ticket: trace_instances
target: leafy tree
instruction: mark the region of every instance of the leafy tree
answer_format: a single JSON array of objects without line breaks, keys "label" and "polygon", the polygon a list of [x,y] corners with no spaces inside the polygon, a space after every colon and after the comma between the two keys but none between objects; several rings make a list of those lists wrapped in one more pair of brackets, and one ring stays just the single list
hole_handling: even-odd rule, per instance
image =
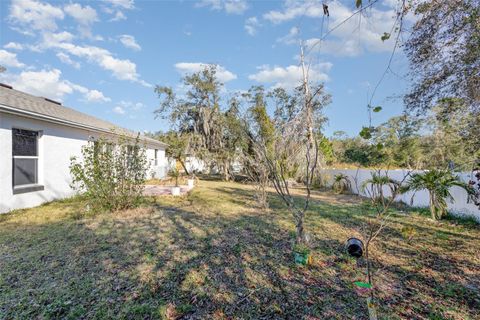
[{"label": "leafy tree", "polygon": [[82,193],[88,202],[92,211],[113,211],[131,208],[137,206],[140,202],[143,192],[143,186],[145,181],[147,169],[147,160],[145,154],[145,148],[140,145],[139,137],[136,138],[122,137],[112,140],[100,139],[93,141],[82,147],[82,158],[71,157],[71,162],[70,169],[72,177],[72,187]]},{"label": "leafy tree", "polygon": [[[155,90],[160,100],[160,106],[155,112],[157,116],[168,119],[173,126],[182,134],[187,133],[191,135],[190,146],[193,154],[212,166],[217,166],[217,168],[221,168],[224,175],[224,179],[229,180],[229,173],[230,157],[231,153],[225,152],[225,148],[230,147],[225,145],[225,127],[230,120],[226,120],[225,116],[220,107],[220,91],[223,85],[218,80],[216,73],[216,67],[213,65],[206,65],[204,69],[190,75],[186,75],[183,79],[183,83],[187,91],[184,97],[177,97],[172,88],[161,86],[157,86]],[[229,112],[230,116],[235,113]]]},{"label": "leafy tree", "polygon": [[318,143],[323,162],[328,165],[330,165],[334,162],[335,158],[333,146],[333,143],[326,137],[322,134],[316,139],[318,139]]},{"label": "leafy tree", "polygon": [[467,108],[461,99],[443,99],[430,111],[428,116],[419,118],[407,114],[393,117],[386,122],[376,127],[369,128],[370,137],[368,141],[357,137],[351,138],[341,133],[337,133],[330,139],[333,149],[334,162],[357,164],[364,167],[380,166],[387,167],[398,167],[412,169],[444,169],[452,162],[456,170],[470,170],[476,160],[480,158],[480,126],[480,115],[469,113]]},{"label": "leafy tree", "polygon": [[358,164],[365,167],[376,166],[385,163],[385,156],[382,149],[382,145],[371,145],[364,143],[356,143],[345,150],[344,154],[344,158],[345,162],[349,163]]},{"label": "leafy tree", "polygon": [[414,173],[402,188],[402,192],[426,190],[428,191],[430,199],[430,208],[432,219],[440,219],[447,214],[447,204],[446,200],[454,201],[454,200],[450,193],[450,188],[456,186],[465,190],[469,195],[474,193],[474,190],[467,184],[461,181],[459,177],[454,175],[450,171],[444,170],[437,170],[436,169],[420,173]]},{"label": "leafy tree", "polygon": [[[292,96],[285,95],[285,91],[277,90],[274,96],[276,103],[276,118],[275,127],[278,137],[275,141],[274,150],[270,157],[267,152],[263,152],[268,167],[272,183],[276,191],[293,215],[296,228],[296,244],[305,244],[307,240],[304,222],[311,195],[311,187],[315,177],[315,173],[317,169],[320,150],[317,139],[320,133],[321,126],[325,119],[322,113],[323,108],[331,102],[331,96],[325,93],[323,84],[311,84],[308,78],[308,72],[304,63],[303,49],[301,58],[302,62],[303,81],[294,91]],[[295,201],[289,190],[288,173],[296,168],[302,173],[300,177],[305,187],[307,193],[302,205]],[[300,163],[299,158],[304,158]]]},{"label": "leafy tree", "polygon": [[190,174],[186,166],[186,157],[190,155],[189,153],[191,136],[189,133],[184,133],[173,131],[169,131],[166,133],[158,133],[154,135],[154,137],[164,142],[168,145],[165,151],[167,156],[174,159],[179,162],[187,175]]},{"label": "leafy tree", "polygon": [[179,183],[180,173],[176,168],[172,168],[174,169],[169,170],[168,175],[173,178],[175,179],[175,187],[179,187]]},{"label": "leafy tree", "polygon": [[385,123],[376,128],[373,137],[374,144],[382,146],[383,162],[385,165],[406,168],[417,168],[420,166],[421,152],[419,135],[420,125],[420,121],[406,114],[403,115],[392,117]]},{"label": "leafy tree", "polygon": [[417,17],[409,38],[404,47],[411,64],[413,82],[413,87],[410,93],[406,95],[405,102],[410,109],[415,109],[421,112],[429,109],[441,99],[448,97],[456,97],[462,99],[472,112],[480,112],[480,96],[479,92],[480,80],[480,0],[464,0],[446,1],[428,0],[426,1],[413,1],[412,10]]},{"label": "leafy tree", "polygon": [[232,170],[232,164],[239,161],[248,144],[248,139],[246,135],[245,124],[240,113],[239,107],[240,103],[238,96],[235,96],[230,99],[228,108],[225,112],[221,114],[222,124],[221,123],[222,131],[222,148],[215,151],[215,155],[217,162],[223,171],[224,180],[230,180],[233,175]]},{"label": "leafy tree", "polygon": [[279,87],[275,88],[267,94],[267,97],[273,101],[274,107],[274,122],[278,129],[280,128],[293,119],[295,115],[299,112],[298,96],[290,95],[284,88]]},{"label": "leafy tree", "polygon": [[480,123],[480,114],[470,113],[468,108],[461,99],[446,98],[440,100],[438,104],[433,108],[433,112],[431,116],[427,118],[427,122],[431,135],[427,138],[428,142],[426,148],[428,156],[431,160],[430,167],[439,168],[445,168],[449,162],[453,162],[459,170],[469,170],[472,166],[476,159],[480,159],[480,128],[477,123]]},{"label": "leafy tree", "polygon": [[267,112],[266,94],[263,86],[252,86],[249,90],[245,97],[250,105],[248,111],[247,134],[249,138],[248,145],[245,155],[245,169],[256,187],[256,200],[262,208],[268,208],[267,195],[267,188],[270,181],[270,174],[268,165],[265,158],[269,158],[273,157],[275,139],[276,135],[274,123]]}]

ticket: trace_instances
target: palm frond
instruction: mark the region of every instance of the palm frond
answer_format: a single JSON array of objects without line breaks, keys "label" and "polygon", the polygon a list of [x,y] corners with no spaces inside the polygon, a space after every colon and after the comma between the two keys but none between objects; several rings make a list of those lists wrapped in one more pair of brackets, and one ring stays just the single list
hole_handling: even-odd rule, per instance
[{"label": "palm frond", "polygon": [[[446,212],[447,206],[446,200],[453,202],[454,200],[450,192],[450,189],[455,186],[464,189],[469,196],[474,190],[469,185],[460,180],[460,178],[449,171],[445,170],[431,170],[421,173],[414,173],[401,189],[402,193],[413,191],[428,190],[429,192],[436,210],[442,214]],[[433,216],[437,217],[436,212],[433,212],[434,208],[431,208]]]}]

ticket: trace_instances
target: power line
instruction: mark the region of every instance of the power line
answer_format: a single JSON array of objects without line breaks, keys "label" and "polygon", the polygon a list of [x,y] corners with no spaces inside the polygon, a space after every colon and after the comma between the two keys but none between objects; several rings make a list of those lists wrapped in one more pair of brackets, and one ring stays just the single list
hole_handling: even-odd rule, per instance
[{"label": "power line", "polygon": [[319,44],[329,35],[334,31],[347,22],[353,17],[370,7],[371,7],[376,3],[380,1],[378,0],[374,0],[367,5],[354,12],[348,17],[336,25],[331,29],[327,31],[327,33],[317,40],[312,46],[308,48],[309,50],[305,52],[307,55],[311,51]]}]

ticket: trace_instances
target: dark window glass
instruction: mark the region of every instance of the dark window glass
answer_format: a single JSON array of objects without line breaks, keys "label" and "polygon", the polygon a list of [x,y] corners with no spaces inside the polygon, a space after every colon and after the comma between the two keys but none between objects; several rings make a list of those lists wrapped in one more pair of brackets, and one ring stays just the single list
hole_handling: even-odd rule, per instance
[{"label": "dark window glass", "polygon": [[13,152],[13,156],[37,156],[37,142],[38,132],[26,130],[16,129],[12,129],[12,137],[13,143],[12,148]]},{"label": "dark window glass", "polygon": [[34,184],[38,183],[37,170],[37,159],[23,159],[13,158],[13,166],[14,186],[17,186],[29,184]]}]

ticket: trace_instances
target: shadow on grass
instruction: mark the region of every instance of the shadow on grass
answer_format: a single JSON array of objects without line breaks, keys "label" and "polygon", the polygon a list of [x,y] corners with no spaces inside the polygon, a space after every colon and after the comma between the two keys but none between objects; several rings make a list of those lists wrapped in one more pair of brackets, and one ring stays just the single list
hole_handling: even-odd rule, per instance
[{"label": "shadow on grass", "polygon": [[155,204],[152,210],[145,209],[113,215],[103,215],[90,219],[76,221],[68,219],[35,226],[21,225],[3,230],[0,239],[0,261],[2,273],[0,309],[6,318],[110,318],[143,319],[181,316],[186,319],[239,318],[300,318],[306,316],[334,315],[340,311],[344,314],[365,314],[364,306],[351,303],[352,293],[345,282],[336,275],[319,277],[313,276],[312,272],[321,272],[321,268],[314,265],[309,269],[293,265],[289,232],[277,227],[269,215],[248,215],[222,216],[203,214],[184,208]]},{"label": "shadow on grass", "polygon": [[[354,293],[352,281],[364,279],[363,268],[343,253],[343,238],[365,221],[359,206],[346,201],[341,205],[315,199],[308,214],[309,229],[313,229],[314,263],[309,267],[295,267],[291,252],[293,227],[290,214],[274,194],[269,194],[271,211],[263,212],[252,208],[253,191],[231,184],[209,186],[207,197],[195,192],[174,204],[158,199],[152,200],[148,207],[119,213],[78,220],[64,219],[36,224],[0,224],[0,313],[7,318],[169,319],[303,319],[309,317],[325,319],[368,319],[365,302]],[[465,308],[465,314],[475,314],[475,290],[469,287],[477,284],[478,273],[467,274],[465,270],[477,270],[478,266],[460,258],[455,261],[443,256],[427,255],[417,247],[407,244],[397,245],[402,239],[399,229],[392,226],[385,231],[396,241],[383,243],[378,247],[396,257],[408,257],[415,262],[413,266],[386,263],[386,259],[374,259],[380,284],[390,286],[381,290],[382,314],[405,318],[426,317],[436,310],[424,301],[442,299],[439,306]],[[426,269],[445,274],[446,284],[426,273]],[[218,199],[230,206],[223,211]]]},{"label": "shadow on grass", "polygon": [[[377,246],[378,259],[374,254],[373,263],[375,270],[379,270],[379,287],[385,287],[384,294],[380,296],[382,305],[388,308],[395,304],[406,310],[398,313],[408,318],[420,314],[431,316],[440,314],[449,308],[460,308],[467,314],[478,314],[480,302],[480,265],[473,260],[461,257],[467,252],[476,253],[475,244],[480,239],[475,232],[479,230],[478,224],[456,219],[452,221],[448,219],[439,223],[418,217],[412,219],[409,215],[397,213],[394,207],[389,225],[384,230]],[[365,224],[368,211],[364,205],[352,203],[348,196],[338,196],[332,201],[322,201],[323,195],[314,194],[307,215],[307,226],[313,231],[315,251],[328,255],[337,255],[339,259],[333,259],[337,264],[342,265],[343,244],[340,239],[327,241],[324,237],[332,237],[335,230],[325,230],[325,223],[340,225],[343,230],[357,230]],[[269,193],[270,207],[278,215],[288,216],[284,203],[273,193]],[[411,245],[402,231],[408,227],[414,229],[417,234],[415,244]],[[225,192],[237,194],[246,199],[253,194],[244,190],[230,188]],[[385,262],[392,258],[395,260],[400,257],[408,264],[399,266],[398,262],[390,264]],[[303,199],[301,196],[294,196],[295,202],[301,204]],[[424,305],[425,298],[432,299],[432,305]],[[324,226],[319,234],[318,228]],[[454,231],[457,225],[461,229]],[[472,232],[472,235],[463,231]],[[411,297],[403,300],[402,297]]]}]

